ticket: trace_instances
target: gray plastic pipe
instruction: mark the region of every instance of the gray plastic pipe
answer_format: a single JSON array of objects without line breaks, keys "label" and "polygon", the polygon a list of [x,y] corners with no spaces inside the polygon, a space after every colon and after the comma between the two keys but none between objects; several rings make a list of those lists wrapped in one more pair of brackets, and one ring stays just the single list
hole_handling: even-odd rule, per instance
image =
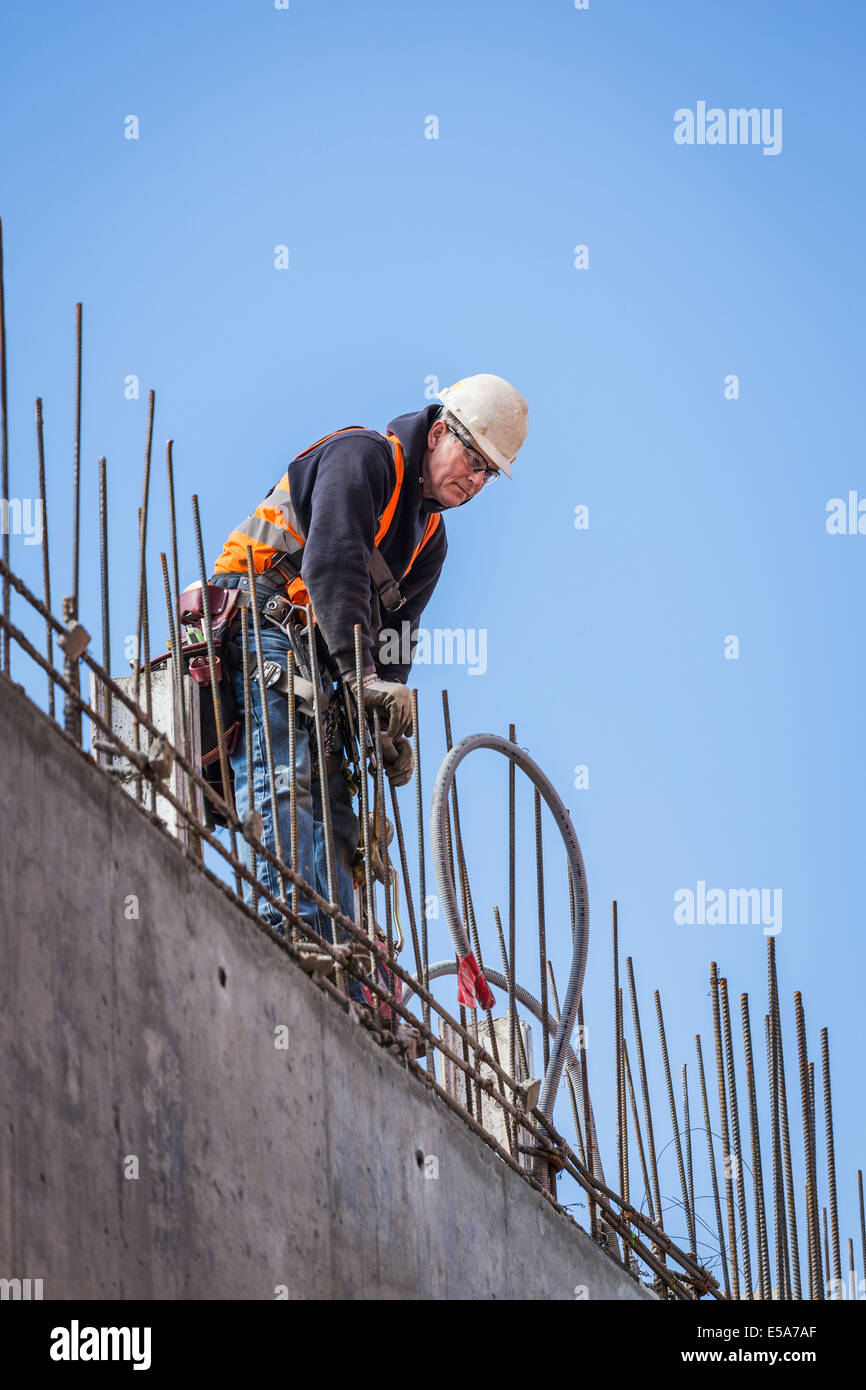
[{"label": "gray plastic pipe", "polygon": [[569,868],[573,948],[572,961],[559,1023],[550,1052],[549,1062],[544,1078],[538,1108],[553,1123],[553,1102],[557,1093],[569,1043],[574,1028],[584,977],[588,946],[588,897],[582,853],[567,810],[546,775],[522,748],[500,735],[480,733],[463,738],[447,754],[439,770],[433,792],[431,820],[432,852],[441,901],[457,956],[462,959],[471,953],[471,946],[459,912],[454,882],[449,874],[447,854],[449,793],[458,764],[473,750],[483,748],[498,752],[514,763],[529,777],[553,814],[564,844]]}]

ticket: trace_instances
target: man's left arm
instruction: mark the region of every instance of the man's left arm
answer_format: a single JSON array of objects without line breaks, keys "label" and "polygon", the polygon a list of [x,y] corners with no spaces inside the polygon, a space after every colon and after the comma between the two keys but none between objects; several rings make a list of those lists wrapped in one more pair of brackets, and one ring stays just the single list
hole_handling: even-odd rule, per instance
[{"label": "man's left arm", "polygon": [[[394,613],[382,612],[382,632],[392,634],[380,640],[377,656],[377,667],[383,679],[406,684],[416,650],[420,619],[436,587],[447,552],[447,541],[444,525],[440,523],[431,539],[418,556],[409,574],[399,585],[406,602]],[[409,661],[405,660],[407,644],[403,636],[408,632]]]}]

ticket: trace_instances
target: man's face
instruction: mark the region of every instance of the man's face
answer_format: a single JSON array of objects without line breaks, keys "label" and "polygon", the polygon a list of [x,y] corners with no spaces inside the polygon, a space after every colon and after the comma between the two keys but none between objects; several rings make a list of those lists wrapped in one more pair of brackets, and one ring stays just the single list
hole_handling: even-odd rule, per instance
[{"label": "man's face", "polygon": [[479,470],[485,461],[480,454],[464,445],[460,438],[451,432],[441,419],[431,426],[428,436],[428,448],[425,456],[423,474],[423,497],[435,499],[442,507],[450,508],[461,505],[476,495],[484,485],[484,474]]}]

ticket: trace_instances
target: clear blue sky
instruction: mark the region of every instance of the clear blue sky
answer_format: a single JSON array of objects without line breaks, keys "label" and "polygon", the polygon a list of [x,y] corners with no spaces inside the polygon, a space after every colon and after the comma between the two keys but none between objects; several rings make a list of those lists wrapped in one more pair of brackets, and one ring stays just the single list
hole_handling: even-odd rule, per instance
[{"label": "clear blue sky", "polygon": [[[455,733],[516,730],[570,805],[587,864],[592,932],[585,994],[592,1087],[609,1179],[615,1179],[609,902],[619,900],[622,950],[635,956],[660,1144],[671,1135],[651,997],[660,988],[676,1082],[700,1030],[718,1130],[707,967],[714,958],[730,983],[740,1064],[739,992],[749,991],[767,1173],[766,940],[760,926],[677,925],[672,897],[680,887],[781,888],[784,926],[776,937],[798,1186],[803,1178],[792,991],[804,992],[810,1052],[820,1066],[819,1027],[830,1026],[841,1234],[859,1241],[855,1170],[866,1161],[862,1107],[864,680],[862,606],[866,536],[827,534],[826,502],[866,486],[862,455],[863,308],[861,99],[866,19],[859,3],[620,3],[460,4],[238,3],[50,4],[4,9],[0,207],[5,231],[12,497],[34,494],[33,398],[44,395],[54,594],[69,591],[73,304],[85,304],[82,613],[98,633],[97,455],[109,458],[114,653],[134,626],[135,546],[148,387],[157,393],[150,551],[151,614],[163,614],[157,552],[167,544],[163,441],[174,438],[186,579],[196,577],[188,497],[199,493],[209,559],[302,447],[346,423],[383,427],[393,415],[425,405],[427,384],[488,370],[510,378],[530,401],[530,434],[514,475],[447,520],[451,552],[425,624],[487,630],[487,672],[418,665],[428,795],[443,748],[439,691],[449,686]],[[478,753],[461,777],[463,815],[486,956],[496,959],[491,904],[507,907],[505,760]],[[783,110],[782,150],[674,143],[674,112],[698,104]],[[520,787],[519,977],[536,989],[531,791]],[[548,930],[561,989],[569,968],[562,861],[547,823]],[[39,588],[39,550],[11,537],[14,567]],[[695,1134],[696,1191],[709,1192],[702,1136]],[[672,1149],[662,1159],[663,1191],[680,1196]],[[431,924],[435,957],[451,954],[443,919]],[[41,701],[44,687],[19,655],[15,670]],[[826,1201],[821,1090],[818,1162]],[[572,787],[575,765],[589,767],[589,789]],[[574,246],[589,247],[589,269],[574,269]],[[285,244],[290,269],[274,269],[274,247]],[[139,140],[123,138],[127,116],[138,116]],[[130,373],[141,381],[138,401],[123,395]],[[739,377],[739,400],[724,398],[728,375]],[[724,658],[727,636],[739,638],[739,660]],[[589,507],[589,529],[573,526],[579,504]],[[427,117],[438,117],[438,139],[425,139]]]}]

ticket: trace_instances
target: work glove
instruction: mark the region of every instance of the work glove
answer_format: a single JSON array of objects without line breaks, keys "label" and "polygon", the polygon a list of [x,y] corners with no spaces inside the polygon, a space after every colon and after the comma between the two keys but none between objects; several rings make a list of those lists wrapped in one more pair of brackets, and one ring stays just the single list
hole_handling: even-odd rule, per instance
[{"label": "work glove", "polygon": [[[410,781],[414,767],[414,754],[411,742],[406,738],[399,736],[393,740],[384,733],[381,736],[381,742],[384,773],[395,787],[403,786]],[[375,754],[370,760],[370,770],[375,772]]]},{"label": "work glove", "polygon": [[[388,718],[388,726],[381,731],[393,740],[402,735],[412,735],[412,705],[410,690],[402,683],[385,681],[373,672],[363,677],[363,691],[365,708],[379,708]],[[357,703],[356,682],[353,677],[349,677],[348,682]]]}]

